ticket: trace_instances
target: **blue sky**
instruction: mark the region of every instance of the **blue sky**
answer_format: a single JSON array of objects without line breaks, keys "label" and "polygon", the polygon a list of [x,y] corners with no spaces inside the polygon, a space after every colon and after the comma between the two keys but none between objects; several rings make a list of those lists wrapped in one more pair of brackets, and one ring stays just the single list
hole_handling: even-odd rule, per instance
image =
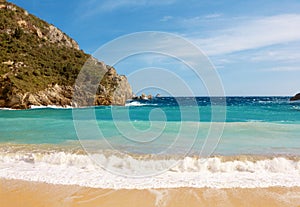
[{"label": "blue sky", "polygon": [[[81,0],[10,0],[14,3],[24,8],[33,14],[55,25],[76,40],[84,51],[91,54],[95,52],[100,46],[121,36],[136,32],[149,31],[160,31],[173,33],[181,36],[197,45],[210,59],[215,66],[223,84],[226,95],[292,95],[300,91],[300,1],[249,0],[239,1],[227,0],[203,1],[195,0],[184,1],[178,0],[125,0],[121,1]],[[167,67],[179,76],[192,87],[196,95],[206,95],[205,87],[197,87],[202,84],[184,69],[184,67],[154,55],[151,62],[139,57],[116,65],[117,72],[129,76],[140,67]],[[130,82],[137,93],[139,89],[135,87],[136,83]],[[177,95],[184,95],[179,89]],[[154,78],[150,75],[146,78]]]}]

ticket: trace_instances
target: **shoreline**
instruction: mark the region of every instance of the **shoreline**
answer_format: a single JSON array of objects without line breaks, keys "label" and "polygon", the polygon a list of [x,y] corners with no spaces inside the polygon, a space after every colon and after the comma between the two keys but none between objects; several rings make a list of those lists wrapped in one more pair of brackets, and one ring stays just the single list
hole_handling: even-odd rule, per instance
[{"label": "shoreline", "polygon": [[122,189],[118,190],[82,187],[74,185],[56,185],[37,182],[33,182],[18,180],[14,180],[0,179],[1,186],[0,197],[1,204],[6,207],[28,206],[37,207],[45,206],[52,207],[61,206],[70,207],[90,207],[99,206],[103,207],[114,206],[130,207],[137,206],[149,206],[166,207],[170,206],[174,207],[185,206],[193,207],[210,206],[210,207],[219,206],[227,207],[244,206],[285,207],[285,206],[296,207],[300,206],[300,187],[293,187],[289,188],[285,187],[253,188],[234,188],[226,189],[204,188],[179,188],[169,189],[165,188],[159,189],[149,189],[139,190],[135,189],[129,190]]},{"label": "shoreline", "polygon": [[17,179],[28,181],[43,182],[56,185],[78,185],[90,188],[117,189],[138,189],[183,188],[224,188],[228,189],[233,188],[249,188],[281,186],[288,187],[300,187],[300,156],[272,157],[250,155],[224,156],[215,156],[205,159],[195,156],[189,156],[181,157],[169,155],[162,155],[158,156],[147,154],[143,155],[133,154],[124,154],[109,150],[99,151],[95,154],[87,154],[78,144],[70,143],[66,146],[58,145],[10,145],[6,144],[0,145],[0,163],[2,170],[0,170],[0,179]]}]

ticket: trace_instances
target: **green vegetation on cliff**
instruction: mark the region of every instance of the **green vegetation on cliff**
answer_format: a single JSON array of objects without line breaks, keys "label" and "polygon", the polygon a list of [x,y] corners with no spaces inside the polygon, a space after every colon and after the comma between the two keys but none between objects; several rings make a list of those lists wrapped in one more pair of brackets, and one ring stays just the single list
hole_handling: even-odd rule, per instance
[{"label": "green vegetation on cliff", "polygon": [[[22,108],[28,108],[32,105],[60,105],[64,106],[69,105],[81,106],[92,105],[124,105],[126,100],[132,96],[131,88],[125,76],[121,76],[117,74],[114,68],[99,62],[81,50],[76,42],[56,27],[30,14],[25,10],[11,3],[0,0],[0,107]],[[76,91],[80,91],[80,97],[77,97],[76,101],[72,100],[74,93],[74,86],[77,76],[84,64],[89,66],[81,81],[85,83],[83,86],[75,86]],[[104,79],[99,80],[99,73]],[[99,90],[92,90],[94,85]]]},{"label": "green vegetation on cliff", "polygon": [[[28,91],[33,92],[41,90],[45,88],[50,84],[72,85],[79,71],[89,56],[77,48],[77,44],[64,34],[58,34],[57,29],[47,23],[28,13],[24,10],[10,3],[1,3],[0,8],[0,75],[4,76],[10,80],[10,84],[14,86],[19,90],[23,92]],[[65,44],[68,39],[73,44]],[[53,33],[57,32],[56,36],[50,35],[51,32]],[[62,39],[60,35],[65,35]],[[50,30],[54,28],[55,32]]]}]

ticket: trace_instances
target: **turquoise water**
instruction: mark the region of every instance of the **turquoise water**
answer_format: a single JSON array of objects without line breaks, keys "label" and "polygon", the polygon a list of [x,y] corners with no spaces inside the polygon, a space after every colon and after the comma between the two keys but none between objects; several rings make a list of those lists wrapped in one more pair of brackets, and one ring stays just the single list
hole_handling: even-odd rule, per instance
[{"label": "turquoise water", "polygon": [[206,97],[192,98],[171,98],[163,97],[151,100],[131,101],[125,106],[79,108],[75,109],[57,109],[45,108],[26,110],[0,110],[0,178],[52,183],[66,185],[79,185],[88,187],[110,189],[135,189],[188,187],[199,188],[205,187],[222,188],[250,188],[280,186],[292,187],[300,185],[300,102],[289,102],[289,97],[234,97],[210,99]]},{"label": "turquoise water", "polygon": [[[30,144],[63,144],[80,140],[84,143],[93,143],[94,148],[123,150],[135,153],[160,153],[179,154],[188,152],[192,154],[200,152],[207,138],[211,120],[218,129],[225,128],[220,137],[213,135],[207,140],[218,143],[212,153],[224,155],[249,154],[300,154],[300,103],[293,103],[288,101],[289,97],[236,97],[220,98],[211,105],[210,99],[206,97],[192,98],[161,98],[142,101],[133,101],[124,107],[96,107],[81,109],[54,109],[48,108],[25,110],[0,110],[0,142],[5,143]],[[222,101],[226,101],[226,108],[221,105]],[[225,111],[227,117],[223,117]]]}]

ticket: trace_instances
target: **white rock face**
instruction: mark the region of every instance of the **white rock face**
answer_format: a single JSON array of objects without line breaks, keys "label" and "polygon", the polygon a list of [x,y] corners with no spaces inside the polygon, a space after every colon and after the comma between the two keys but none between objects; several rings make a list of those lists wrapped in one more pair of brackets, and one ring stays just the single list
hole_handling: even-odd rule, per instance
[{"label": "white rock face", "polygon": [[58,43],[59,45],[63,45],[69,47],[79,50],[79,48],[78,44],[74,40],[70,38],[65,34],[57,28],[55,26],[51,25],[49,27],[49,31],[47,35],[47,39],[48,38],[50,42],[54,43]]}]

